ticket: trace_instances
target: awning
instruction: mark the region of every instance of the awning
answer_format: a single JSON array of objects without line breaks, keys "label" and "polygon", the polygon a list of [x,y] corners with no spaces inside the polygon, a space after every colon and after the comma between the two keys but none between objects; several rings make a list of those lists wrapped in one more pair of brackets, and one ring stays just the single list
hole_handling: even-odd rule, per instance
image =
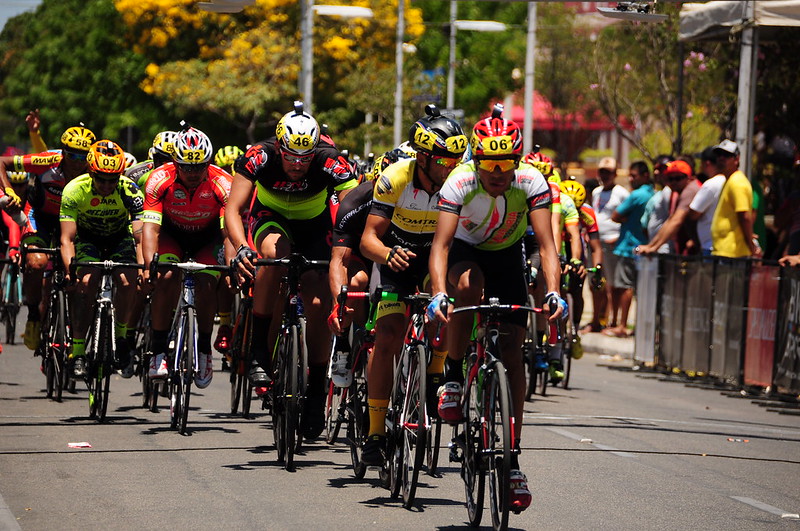
[{"label": "awning", "polygon": [[719,0],[706,3],[687,3],[682,6],[680,17],[679,39],[685,41],[718,38],[729,33],[732,27],[740,26],[747,20],[749,5],[754,3],[754,22],[756,26],[776,26],[781,27],[800,26],[800,0],[755,0],[741,1]]}]

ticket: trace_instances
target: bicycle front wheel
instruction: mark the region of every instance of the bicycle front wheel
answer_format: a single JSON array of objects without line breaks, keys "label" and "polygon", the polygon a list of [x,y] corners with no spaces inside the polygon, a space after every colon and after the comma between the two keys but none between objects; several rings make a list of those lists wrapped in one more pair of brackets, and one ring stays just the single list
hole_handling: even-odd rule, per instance
[{"label": "bicycle front wheel", "polygon": [[484,502],[486,471],[481,433],[482,428],[481,394],[476,377],[466,389],[465,400],[465,416],[462,425],[463,433],[455,438],[463,444],[461,468],[461,476],[465,486],[466,504],[470,524],[474,527],[479,526],[482,518]]},{"label": "bicycle front wheel", "polygon": [[351,463],[353,467],[355,478],[362,479],[366,472],[367,468],[361,461],[361,453],[364,441],[369,428],[369,420],[367,408],[367,385],[366,380],[362,377],[355,378],[349,389],[346,412],[347,416],[347,437],[350,448]]},{"label": "bicycle front wheel", "polygon": [[[564,345],[562,357],[563,361],[564,372],[563,389],[569,389],[569,384],[571,371],[573,347],[577,337],[577,331],[571,315],[565,322],[564,331]],[[570,308],[574,308],[574,300],[572,294],[567,293],[566,297],[568,306]]]},{"label": "bicycle front wheel", "polygon": [[425,409],[426,401],[426,378],[427,356],[425,347],[421,345],[408,348],[407,357],[408,364],[402,415],[401,413],[403,454],[402,489],[404,507],[409,508],[413,503],[418,482],[419,474],[426,457],[427,429],[427,417]]},{"label": "bicycle front wheel", "polygon": [[181,434],[185,436],[187,427],[191,388],[195,373],[195,358],[196,356],[195,347],[197,343],[196,328],[196,324],[194,308],[188,307],[186,310],[186,329],[184,354],[182,357],[182,369],[183,387],[180,422],[178,427]]},{"label": "bicycle front wheel", "polygon": [[110,380],[110,376],[113,371],[112,365],[113,355],[113,336],[114,332],[112,319],[109,311],[102,311],[100,322],[100,334],[98,338],[96,353],[99,358],[96,358],[98,370],[97,375],[97,382],[101,399],[99,406],[98,416],[100,422],[105,421],[108,407]]},{"label": "bicycle front wheel", "polygon": [[483,407],[485,422],[484,428],[488,445],[484,450],[488,458],[488,465],[490,508],[494,529],[506,529],[508,524],[509,507],[511,452],[513,435],[510,430],[511,400],[507,376],[502,362],[497,361],[493,369],[486,376],[484,383]]}]

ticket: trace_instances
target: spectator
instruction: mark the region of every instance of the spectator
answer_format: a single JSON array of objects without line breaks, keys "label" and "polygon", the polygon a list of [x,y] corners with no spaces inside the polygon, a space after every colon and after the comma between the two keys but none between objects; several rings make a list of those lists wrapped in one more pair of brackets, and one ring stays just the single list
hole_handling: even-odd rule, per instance
[{"label": "spectator", "polygon": [[[605,275],[608,280],[605,291],[594,292],[594,311],[599,313],[601,325],[605,325],[610,303],[612,319],[610,323],[611,327],[617,327],[616,317],[618,313],[618,299],[616,307],[612,295],[617,260],[614,250],[620,235],[620,224],[612,220],[612,216],[616,209],[631,193],[623,187],[615,183],[617,172],[617,164],[615,159],[611,157],[605,157],[599,162],[598,173],[601,184],[592,191],[592,205],[597,216],[603,259],[603,267]],[[599,331],[594,328],[585,331]]]},{"label": "spectator", "polygon": [[[670,212],[671,197],[673,192],[666,181],[664,172],[668,163],[674,160],[670,155],[659,155],[656,160],[654,166],[653,175],[656,185],[660,190],[655,193],[646,206],[641,222],[645,230],[645,235],[648,241],[659,231],[669,216]],[[662,254],[672,252],[671,242],[669,241],[661,245],[657,252]]]},{"label": "spectator", "polygon": [[702,173],[709,177],[702,185],[690,204],[688,218],[697,222],[697,234],[702,256],[710,256],[712,251],[711,225],[722,188],[726,181],[725,176],[716,169],[717,158],[713,146],[705,148],[701,155],[701,163]]},{"label": "spectator", "polygon": [[726,178],[712,222],[711,231],[713,243],[713,255],[730,258],[754,256],[759,257],[762,253],[753,232],[753,218],[752,214],[753,196],[752,187],[747,177],[739,168],[739,149],[737,144],[730,140],[725,140],[713,148],[717,158],[717,168]]},{"label": "spectator", "polygon": [[690,204],[700,187],[699,183],[692,175],[692,170],[685,161],[679,160],[668,163],[665,172],[667,181],[677,196],[672,198],[672,206],[669,217],[658,232],[653,236],[648,244],[639,247],[639,254],[652,254],[658,252],[659,248],[668,241],[672,240],[675,252],[682,255],[686,255],[699,253],[698,245],[694,236],[696,232],[696,223],[687,218]]},{"label": "spectator", "polygon": [[[633,190],[612,215],[612,221],[620,223],[620,235],[614,253],[618,258],[613,280],[612,297],[612,308],[620,308],[620,318],[617,326],[604,330],[602,334],[619,337],[628,337],[627,322],[636,283],[636,266],[634,256],[634,248],[646,242],[641,220],[646,206],[655,192],[651,182],[649,169],[646,163],[642,161],[632,163],[629,172],[630,183]],[[617,322],[615,313],[612,317],[612,322]]]},{"label": "spectator", "polygon": [[795,255],[787,255],[779,259],[779,265],[786,267],[800,267],[800,253]]}]

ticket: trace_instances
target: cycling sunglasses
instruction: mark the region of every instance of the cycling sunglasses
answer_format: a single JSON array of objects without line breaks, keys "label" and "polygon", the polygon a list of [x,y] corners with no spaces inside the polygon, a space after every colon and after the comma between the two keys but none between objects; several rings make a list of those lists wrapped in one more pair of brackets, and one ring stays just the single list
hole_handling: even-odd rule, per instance
[{"label": "cycling sunglasses", "polygon": [[518,167],[519,161],[518,159],[476,159],[476,166],[480,169],[489,172],[495,172],[498,168],[500,172],[506,172],[514,170]]},{"label": "cycling sunglasses", "polygon": [[439,156],[431,156],[430,158],[437,164],[442,166],[448,169],[452,169],[456,167],[460,163],[461,159],[459,158],[454,158]]},{"label": "cycling sunglasses", "polygon": [[101,183],[105,184],[109,184],[118,183],[120,176],[120,174],[112,173],[97,172],[93,172],[92,175],[95,180]]},{"label": "cycling sunglasses", "polygon": [[281,155],[285,161],[291,164],[306,164],[310,162],[314,156],[314,152],[306,155],[298,156],[287,153],[281,151]]},{"label": "cycling sunglasses", "polygon": [[196,174],[201,173],[207,169],[210,163],[195,164],[181,163],[177,163],[176,165],[178,169],[185,173]]},{"label": "cycling sunglasses", "polygon": [[72,161],[77,161],[86,162],[88,153],[84,152],[74,152],[66,150],[61,150],[65,158]]}]

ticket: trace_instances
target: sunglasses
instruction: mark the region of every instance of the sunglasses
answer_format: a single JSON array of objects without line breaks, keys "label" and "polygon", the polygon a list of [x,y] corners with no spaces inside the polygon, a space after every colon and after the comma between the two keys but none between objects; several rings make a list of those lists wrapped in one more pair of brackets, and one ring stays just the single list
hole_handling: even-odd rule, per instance
[{"label": "sunglasses", "polygon": [[314,156],[314,152],[306,155],[298,156],[286,153],[282,151],[281,153],[283,160],[291,164],[306,164],[310,162]]},{"label": "sunglasses", "polygon": [[66,159],[73,161],[81,161],[83,162],[87,160],[87,153],[83,152],[75,152],[63,150],[63,154]]},{"label": "sunglasses", "polygon": [[452,169],[456,167],[460,162],[461,158],[454,158],[439,156],[431,156],[430,158],[437,164],[444,167],[448,169]]},{"label": "sunglasses", "polygon": [[118,174],[98,172],[93,172],[92,177],[100,183],[107,184],[111,184],[119,182],[120,175]]},{"label": "sunglasses", "polygon": [[687,178],[687,176],[683,175],[678,176],[669,177],[666,179],[670,182],[679,182]]},{"label": "sunglasses", "polygon": [[178,163],[177,166],[180,171],[184,173],[197,174],[201,173],[207,169],[209,164],[208,163],[198,164]]},{"label": "sunglasses", "polygon": [[498,168],[500,172],[507,172],[516,169],[519,163],[518,159],[476,159],[476,166],[480,169],[489,172],[495,172]]}]

